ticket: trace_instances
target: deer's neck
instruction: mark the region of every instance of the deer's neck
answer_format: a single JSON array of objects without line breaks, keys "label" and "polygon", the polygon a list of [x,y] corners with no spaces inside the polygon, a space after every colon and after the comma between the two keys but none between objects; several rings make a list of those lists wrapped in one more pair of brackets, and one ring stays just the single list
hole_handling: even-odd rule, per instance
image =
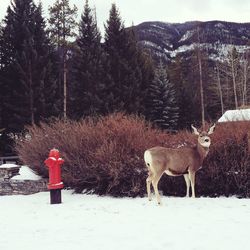
[{"label": "deer's neck", "polygon": [[201,164],[207,155],[209,151],[209,147],[204,147],[200,144],[198,142],[197,146],[197,150],[200,157],[201,162]]}]

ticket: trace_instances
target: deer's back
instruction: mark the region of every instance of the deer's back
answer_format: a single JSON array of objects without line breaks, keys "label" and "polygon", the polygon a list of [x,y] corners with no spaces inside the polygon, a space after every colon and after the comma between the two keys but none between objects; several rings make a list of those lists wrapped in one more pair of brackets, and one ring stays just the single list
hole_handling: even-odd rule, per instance
[{"label": "deer's back", "polygon": [[190,168],[195,169],[200,167],[199,156],[196,150],[192,147],[174,148],[169,148],[161,147],[157,146],[159,147],[154,147],[148,150],[147,150],[151,157],[151,163],[152,165],[160,167],[162,169],[169,169],[170,171],[174,171],[179,173],[183,173],[185,172]]}]

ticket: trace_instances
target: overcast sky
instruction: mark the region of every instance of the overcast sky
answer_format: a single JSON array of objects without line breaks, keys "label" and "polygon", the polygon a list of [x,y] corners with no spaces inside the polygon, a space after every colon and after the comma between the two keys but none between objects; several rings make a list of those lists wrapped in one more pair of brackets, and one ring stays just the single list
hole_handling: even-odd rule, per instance
[{"label": "overcast sky", "polygon": [[[218,20],[238,22],[250,22],[250,0],[88,0],[91,7],[96,7],[98,24],[100,29],[103,30],[103,24],[108,18],[110,8],[112,3],[116,3],[122,18],[125,22],[125,26],[129,26],[133,23],[136,25],[142,22],[147,21],[181,22],[196,20],[204,21],[213,20]],[[6,13],[6,10],[11,0],[0,0],[0,19],[2,19]],[[79,12],[79,18],[82,11],[85,0],[69,0],[71,4],[76,4]],[[53,4],[56,0],[42,0],[45,16],[48,12],[48,6]],[[39,2],[39,0],[35,0],[35,2]]]}]

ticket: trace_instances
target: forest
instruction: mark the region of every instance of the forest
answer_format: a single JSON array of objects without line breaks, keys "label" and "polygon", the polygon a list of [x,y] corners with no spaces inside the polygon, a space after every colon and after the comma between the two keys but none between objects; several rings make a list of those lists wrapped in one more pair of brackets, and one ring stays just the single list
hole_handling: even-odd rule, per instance
[{"label": "forest", "polygon": [[[0,129],[4,129],[2,140],[6,142],[8,135],[19,133],[28,125],[37,125],[55,118],[78,120],[91,116],[101,116],[117,112],[142,116],[156,127],[169,132],[173,132],[190,127],[191,124],[203,125],[207,122],[216,121],[226,110],[246,107],[249,103],[249,53],[240,54],[233,46],[225,61],[213,60],[209,57],[209,51],[202,50],[202,37],[187,59],[177,56],[169,62],[159,59],[155,60],[149,51],[139,44],[136,30],[132,27],[126,29],[118,8],[114,3],[110,8],[109,17],[105,24],[105,32],[103,38],[97,25],[98,14],[85,0],[83,12],[78,23],[76,18],[79,14],[76,6],[71,6],[69,0],[56,0],[49,10],[49,18],[44,18],[42,3],[36,5],[33,0],[14,0],[8,8],[0,28]],[[199,26],[197,32],[199,38]]]}]

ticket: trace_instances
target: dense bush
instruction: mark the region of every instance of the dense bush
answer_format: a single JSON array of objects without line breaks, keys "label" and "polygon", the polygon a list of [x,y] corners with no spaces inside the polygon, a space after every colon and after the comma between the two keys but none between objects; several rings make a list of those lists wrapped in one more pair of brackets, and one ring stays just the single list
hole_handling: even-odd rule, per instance
[{"label": "dense bush", "polygon": [[[85,119],[79,122],[57,120],[50,123],[43,123],[39,126],[28,127],[26,135],[17,142],[16,149],[23,163],[30,166],[40,174],[46,177],[49,173],[43,163],[48,156],[49,150],[54,147],[59,149],[65,161],[62,171],[63,180],[66,185],[73,188],[78,192],[89,191],[101,194],[107,194],[115,196],[142,196],[146,194],[145,182],[147,174],[147,170],[143,161],[143,153],[146,149],[156,145],[171,147],[190,146],[196,143],[197,138],[189,132],[183,131],[177,134],[168,134],[153,128],[142,119],[134,116],[126,116],[122,114],[114,114],[106,117]],[[236,195],[250,198],[250,162],[248,150],[248,141],[247,132],[250,128],[250,124],[246,122],[230,123],[218,124],[215,132],[212,136],[212,144],[211,149],[202,169],[197,174],[197,194],[210,196],[225,195]],[[170,177],[164,176],[160,182],[160,188],[164,194],[181,196],[185,194],[185,183],[182,177]]]},{"label": "dense bush", "polygon": [[250,133],[249,135],[250,127],[250,122],[229,122],[227,123],[223,123],[218,126],[213,138],[213,143],[208,156],[204,163],[204,173],[201,173],[200,177],[199,188],[200,194],[214,196],[225,195],[227,196],[232,195],[236,195],[239,197],[250,197]]},{"label": "dense bush", "polygon": [[144,185],[146,176],[146,169],[142,159],[144,150],[154,145],[161,144],[163,145],[162,141],[167,141],[168,135],[151,128],[142,120],[136,117],[127,117],[122,114],[116,114],[97,119],[87,119],[79,122],[71,121],[55,121],[49,124],[43,123],[39,126],[35,126],[27,128],[29,134],[31,139],[23,139],[17,143],[16,149],[23,163],[30,166],[43,176],[47,176],[47,170],[42,161],[47,158],[49,150],[54,147],[59,149],[65,161],[62,172],[65,184],[74,188],[78,192],[85,190],[91,190],[99,194],[110,194],[116,196],[123,196],[127,195],[132,196],[145,193]]}]

